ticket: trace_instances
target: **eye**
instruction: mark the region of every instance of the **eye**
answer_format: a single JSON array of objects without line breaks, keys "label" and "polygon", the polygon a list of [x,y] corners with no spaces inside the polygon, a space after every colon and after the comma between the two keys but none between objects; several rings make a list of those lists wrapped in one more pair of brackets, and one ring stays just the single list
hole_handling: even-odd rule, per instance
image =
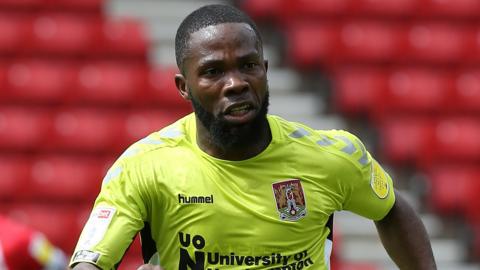
[{"label": "eye", "polygon": [[257,63],[251,62],[249,63],[244,64],[244,68],[247,69],[253,69],[257,67]]},{"label": "eye", "polygon": [[209,76],[214,76],[219,75],[223,72],[220,69],[216,68],[210,68],[206,69],[203,73],[204,75]]}]

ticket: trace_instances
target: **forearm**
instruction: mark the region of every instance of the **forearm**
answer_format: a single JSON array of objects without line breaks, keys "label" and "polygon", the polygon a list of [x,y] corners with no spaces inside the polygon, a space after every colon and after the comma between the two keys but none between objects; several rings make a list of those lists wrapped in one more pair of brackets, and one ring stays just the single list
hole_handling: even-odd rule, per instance
[{"label": "forearm", "polygon": [[389,214],[383,220],[375,222],[378,231],[382,242],[387,252],[400,269],[412,269],[427,270],[436,269],[434,257],[428,236],[424,226],[419,217],[406,201],[396,192],[396,202]]}]

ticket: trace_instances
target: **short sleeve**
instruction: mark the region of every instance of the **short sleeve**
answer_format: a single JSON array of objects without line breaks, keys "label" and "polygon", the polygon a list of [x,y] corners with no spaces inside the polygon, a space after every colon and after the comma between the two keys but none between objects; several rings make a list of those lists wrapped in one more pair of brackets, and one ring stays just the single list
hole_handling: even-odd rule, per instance
[{"label": "short sleeve", "polygon": [[103,184],[101,191],[96,200],[94,207],[86,224],[83,229],[75,250],[70,262],[70,267],[80,262],[87,262],[93,264],[102,269],[114,269],[114,267],[122,258],[125,252],[130,245],[137,232],[143,228],[146,212],[146,207],[141,195],[138,183],[138,177],[141,177],[133,170],[129,170],[125,164],[120,163],[114,165],[108,172]]},{"label": "short sleeve", "polygon": [[347,210],[372,220],[379,220],[386,216],[392,207],[395,201],[395,196],[393,186],[393,182],[391,178],[375,159],[373,159],[361,141],[353,135],[345,131],[340,137],[352,149],[348,157],[350,163],[345,165],[351,168],[342,169],[340,178],[346,191],[343,205],[343,209]]}]

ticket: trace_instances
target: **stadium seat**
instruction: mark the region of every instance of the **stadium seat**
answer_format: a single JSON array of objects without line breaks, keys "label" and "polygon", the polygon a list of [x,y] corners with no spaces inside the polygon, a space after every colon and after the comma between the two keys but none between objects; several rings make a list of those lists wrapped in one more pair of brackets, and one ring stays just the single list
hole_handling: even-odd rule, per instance
[{"label": "stadium seat", "polygon": [[146,62],[148,41],[142,24],[140,22],[133,19],[122,18],[120,19],[104,21],[101,25],[101,35],[96,47],[93,51],[99,53],[100,55],[111,56],[122,58],[130,57],[136,59]]},{"label": "stadium seat", "polygon": [[476,117],[459,117],[457,118],[447,118],[440,120],[436,126],[434,137],[436,157],[439,159],[447,160],[466,161],[480,161],[480,123]]},{"label": "stadium seat", "polygon": [[31,60],[27,61],[18,61],[9,65],[6,71],[6,78],[5,93],[9,101],[24,102],[36,104],[47,104],[61,102],[68,96],[73,83],[74,73],[72,67],[67,64],[50,61],[40,61]]},{"label": "stadium seat", "polygon": [[71,57],[88,55],[90,51],[99,46],[98,41],[100,34],[98,23],[98,18],[89,16],[82,16],[67,14],[43,14],[36,17],[33,21],[33,34],[30,46],[30,50],[32,54],[67,56]]},{"label": "stadium seat", "polygon": [[447,110],[451,97],[451,80],[448,73],[439,70],[420,68],[403,68],[392,71],[388,78],[388,85],[386,93],[378,106],[383,105],[383,109],[387,112],[401,112],[405,113],[432,112],[439,112]]},{"label": "stadium seat", "polygon": [[455,98],[454,100],[455,108],[460,111],[466,111],[474,113],[480,112],[480,69],[473,69],[471,70],[465,70],[459,73],[456,78],[454,87],[455,95],[454,93]]},{"label": "stadium seat", "polygon": [[44,2],[43,7],[48,8],[52,10],[71,11],[77,13],[81,12],[96,13],[100,14],[102,11],[104,0],[84,0],[80,1],[76,0],[41,0]]},{"label": "stadium seat", "polygon": [[0,0],[0,9],[4,10],[8,10],[26,12],[34,12],[48,10],[64,11],[83,12],[91,12],[100,13],[103,1],[104,0],[84,0],[80,1],[76,0]]},{"label": "stadium seat", "polygon": [[358,67],[354,68],[345,68],[335,71],[333,82],[333,96],[335,107],[340,111],[350,116],[361,115],[365,115],[374,111],[374,109],[380,101],[378,100],[386,89],[386,84],[387,84],[385,71],[378,69],[365,67]]},{"label": "stadium seat", "polygon": [[146,80],[145,67],[142,65],[132,63],[116,62],[111,61],[109,62],[92,62],[78,67],[78,72],[76,78],[76,87],[71,91],[75,93],[73,98],[74,102],[105,104],[133,104],[138,103],[144,89]]},{"label": "stadium seat", "polygon": [[0,109],[0,148],[6,150],[26,151],[39,148],[46,142],[50,135],[51,129],[52,128],[50,114],[46,111],[41,109],[20,107],[2,106]]},{"label": "stadium seat", "polygon": [[109,153],[122,149],[126,146],[119,144],[123,136],[121,125],[124,115],[113,111],[107,111],[99,109],[90,108],[84,108],[76,109],[72,108],[58,111],[53,118],[53,133],[49,147],[50,149],[63,150],[77,152],[103,152]]},{"label": "stadium seat", "polygon": [[445,19],[458,18],[463,19],[469,17],[478,17],[478,14],[480,14],[480,2],[476,0],[424,0],[421,10],[427,14],[437,16],[444,17]]},{"label": "stadium seat", "polygon": [[469,48],[469,29],[457,24],[458,25],[441,22],[439,23],[418,23],[413,25],[409,28],[406,40],[407,44],[406,61],[434,63],[456,63],[467,57],[467,53]]},{"label": "stadium seat", "polygon": [[91,205],[81,205],[75,204],[71,205],[65,204],[61,205],[57,204],[42,204],[33,202],[31,203],[18,203],[1,206],[0,212],[14,219],[24,223],[39,231],[44,233],[49,240],[55,245],[63,249],[68,254],[72,254],[81,231],[89,215]]},{"label": "stadium seat", "polygon": [[105,167],[107,166],[105,160],[97,158],[85,158],[77,156],[53,155],[42,155],[33,159],[30,171],[30,177],[27,190],[29,199],[63,203],[67,202],[78,203],[92,203],[100,190],[102,180],[106,172]]},{"label": "stadium seat", "polygon": [[127,116],[125,120],[124,125],[126,137],[126,144],[131,144],[136,141],[154,132],[158,131],[164,127],[175,122],[181,117],[186,114],[184,111],[178,110],[177,111],[173,110],[163,109],[165,110],[144,110],[139,110],[131,111]]},{"label": "stadium seat", "polygon": [[429,170],[427,177],[429,185],[428,199],[431,206],[436,212],[446,216],[458,216],[469,219],[475,219],[475,216],[480,217],[478,210],[480,203],[478,200],[478,195],[480,191],[480,183],[478,180],[480,176],[480,172],[478,168],[461,165],[443,165],[441,166],[436,166]]},{"label": "stadium seat", "polygon": [[18,54],[24,51],[25,47],[28,42],[31,35],[31,31],[29,18],[27,16],[19,14],[12,14],[4,12],[0,12],[0,56],[7,56],[13,54]]},{"label": "stadium seat", "polygon": [[147,91],[146,96],[149,101],[154,104],[161,106],[162,109],[168,108],[169,109],[179,110],[187,113],[191,111],[191,107],[189,102],[183,99],[180,95],[175,85],[174,78],[175,74],[179,72],[177,68],[169,67],[154,67],[148,72],[147,77]]},{"label": "stadium seat", "polygon": [[333,49],[340,50],[339,54],[342,60],[348,62],[354,61],[369,62],[390,62],[394,59],[399,59],[403,46],[402,39],[403,33],[401,28],[391,23],[379,21],[353,21],[343,23],[340,29],[340,36],[341,46]]},{"label": "stadium seat", "polygon": [[265,0],[261,1],[253,0],[245,0],[240,2],[241,8],[243,10],[251,16],[254,20],[269,20],[267,19],[273,20],[278,19],[281,15],[282,10],[282,6],[285,1],[283,0]]},{"label": "stadium seat", "polygon": [[303,22],[301,23],[294,23],[289,26],[286,33],[288,42],[287,47],[287,56],[290,63],[301,69],[310,68],[317,66],[331,65],[337,56],[339,45],[339,28],[334,24],[326,22],[319,23],[317,22]]},{"label": "stadium seat", "polygon": [[435,122],[430,119],[422,119],[413,115],[412,117],[384,118],[382,123],[379,127],[382,157],[394,163],[401,164],[422,164],[431,160],[432,153],[434,145],[432,143],[434,134],[433,133]]},{"label": "stadium seat", "polygon": [[480,61],[480,26],[476,24],[475,28],[471,34],[470,40],[471,44],[471,46],[469,49],[470,53],[468,53],[468,58],[464,60],[469,63],[476,64]]},{"label": "stadium seat", "polygon": [[7,155],[0,155],[0,201],[6,201],[13,200],[20,196],[24,195],[25,188],[27,185],[29,177],[28,172],[29,166],[30,168],[30,163],[28,159],[23,157]]},{"label": "stadium seat", "polygon": [[419,6],[420,1],[416,0],[391,0],[387,1],[381,0],[356,0],[354,6],[354,14],[358,15],[369,16],[379,16],[388,18],[403,16],[410,16],[416,13]]},{"label": "stadium seat", "polygon": [[322,18],[347,14],[351,11],[353,0],[284,0],[283,9],[283,14],[285,17],[284,19],[290,20],[294,21],[299,18],[303,18],[307,17],[312,18]]}]

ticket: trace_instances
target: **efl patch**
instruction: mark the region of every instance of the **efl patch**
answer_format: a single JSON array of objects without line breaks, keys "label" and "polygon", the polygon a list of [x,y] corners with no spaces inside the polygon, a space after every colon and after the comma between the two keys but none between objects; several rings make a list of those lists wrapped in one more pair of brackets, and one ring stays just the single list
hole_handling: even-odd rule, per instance
[{"label": "efl patch", "polygon": [[383,199],[387,197],[389,193],[389,188],[388,179],[386,174],[384,171],[376,161],[372,161],[372,172],[371,179],[370,183],[373,191],[379,198]]},{"label": "efl patch", "polygon": [[94,209],[91,214],[83,230],[79,240],[79,249],[88,250],[93,248],[103,239],[112,220],[116,211],[116,209],[112,207],[99,206]]},{"label": "efl patch", "polygon": [[303,189],[300,180],[296,179],[291,179],[289,180],[283,181],[271,184],[273,191],[278,213],[281,220],[292,221],[296,221],[306,216],[307,211],[306,206],[306,201]]},{"label": "efl patch", "polygon": [[100,258],[100,254],[96,252],[94,252],[87,250],[80,250],[75,253],[72,260],[72,263],[79,262],[86,262],[97,263],[99,258]]}]

